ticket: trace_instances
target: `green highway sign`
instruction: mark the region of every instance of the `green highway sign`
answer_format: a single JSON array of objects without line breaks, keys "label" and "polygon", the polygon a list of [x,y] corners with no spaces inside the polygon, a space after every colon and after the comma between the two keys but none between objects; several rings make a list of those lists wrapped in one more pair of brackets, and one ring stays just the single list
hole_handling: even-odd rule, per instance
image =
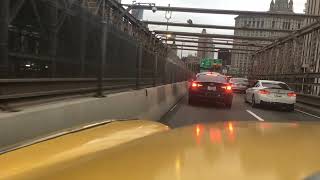
[{"label": "green highway sign", "polygon": [[213,61],[213,65],[220,66],[222,66],[222,59],[214,59]]},{"label": "green highway sign", "polygon": [[200,68],[207,69],[211,69],[213,66],[213,59],[207,58],[205,58],[201,60],[200,64]]},{"label": "green highway sign", "polygon": [[203,69],[211,69],[218,66],[218,67],[222,66],[222,59],[217,59],[205,58],[201,60],[200,64],[200,68]]}]

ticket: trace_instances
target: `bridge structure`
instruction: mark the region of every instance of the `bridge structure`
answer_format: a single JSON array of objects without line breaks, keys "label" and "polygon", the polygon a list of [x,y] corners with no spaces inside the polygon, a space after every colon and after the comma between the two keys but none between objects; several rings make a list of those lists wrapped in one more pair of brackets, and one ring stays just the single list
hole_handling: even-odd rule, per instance
[{"label": "bridge structure", "polygon": [[0,99],[7,101],[38,96],[42,96],[99,91],[97,95],[101,96],[103,90],[130,88],[138,89],[142,87],[185,81],[191,73],[182,62],[178,61],[177,56],[168,56],[170,49],[140,22],[129,13],[126,13],[125,8],[118,2],[113,0],[4,0],[0,2],[0,77],[1,91]]},{"label": "bridge structure", "polygon": [[[158,11],[234,15],[261,15],[273,17],[295,17],[311,19],[312,23],[298,30],[238,27],[219,25],[199,24],[176,22],[139,21],[128,12],[132,9],[152,10],[153,6],[137,4],[121,4],[114,0],[38,0],[2,0],[0,5],[1,9],[0,24],[0,84],[7,89],[1,89],[0,99],[5,100],[17,99],[24,97],[70,93],[98,91],[97,95],[102,95],[102,90],[107,89],[130,87],[153,86],[186,80],[193,72],[175,55],[175,50],[202,51],[210,51],[227,50],[233,53],[248,54],[251,58],[251,69],[249,76],[253,79],[271,79],[282,80],[291,84],[295,90],[304,94],[320,95],[319,60],[319,16],[310,14],[283,13],[194,8],[155,6]],[[284,32],[290,34],[284,37],[254,37],[237,35],[217,34],[204,34],[192,32],[149,30],[148,25],[235,30],[276,32]],[[215,45],[216,49],[211,49],[199,47],[199,38],[205,38],[212,39],[207,43]],[[174,35],[175,39],[170,39],[166,35]],[[174,40],[176,46],[170,46]],[[240,48],[238,47],[250,47],[250,49]],[[308,46],[308,52],[303,51]],[[245,40],[240,43],[236,40]]]},{"label": "bridge structure", "polygon": [[[284,13],[244,11],[213,9],[188,8],[180,7],[166,7],[162,6],[157,9],[163,11],[185,12],[194,13],[214,14],[235,15],[262,15],[270,17],[297,17],[305,19],[309,23],[297,30],[279,29],[257,28],[239,27],[216,25],[187,23],[179,22],[170,23],[155,21],[145,21],[144,23],[151,25],[165,25],[175,27],[204,28],[213,29],[236,30],[240,30],[261,32],[265,31],[270,32],[283,32],[289,35],[278,37],[252,37],[217,34],[204,34],[189,32],[170,32],[154,30],[157,34],[172,34],[177,36],[175,42],[198,43],[196,39],[200,37],[204,37],[214,40],[208,43],[216,46],[223,45],[229,45],[231,53],[242,53],[250,55],[250,71],[248,75],[250,79],[263,79],[278,80],[286,82],[296,91],[301,93],[301,95],[305,94],[318,96],[320,93],[320,77],[319,64],[320,53],[319,38],[320,34],[319,29],[320,25],[319,20],[319,15],[292,13]],[[212,51],[212,50],[194,45],[184,45],[187,48],[181,47],[183,44],[178,44],[176,49],[181,49],[199,51]],[[241,46],[254,47],[244,50],[234,49],[235,45],[237,47]],[[135,6],[134,8],[147,10],[151,7],[145,6]],[[238,39],[246,40],[246,43],[236,43]],[[225,42],[214,41],[216,39],[225,40]],[[219,48],[213,50],[215,53]],[[189,47],[197,47],[194,49]],[[238,76],[244,76],[239,74]]]},{"label": "bridge structure", "polygon": [[[244,105],[241,96],[236,96],[232,113],[227,113],[219,109],[199,112],[199,108],[187,106],[183,98],[187,92],[187,80],[193,76],[197,69],[182,61],[177,55],[177,50],[199,51],[208,52],[227,51],[233,53],[251,55],[250,63],[251,69],[248,76],[251,81],[259,79],[281,80],[288,83],[298,93],[298,101],[320,108],[320,45],[319,16],[307,14],[279,13],[265,12],[173,7],[121,4],[115,0],[0,0],[0,109],[8,111],[15,111],[12,105],[20,102],[55,97],[88,94],[93,99],[83,99],[51,106],[39,107],[10,115],[0,116],[0,147],[5,146],[85,123],[117,118],[142,118],[158,120],[169,111],[176,115],[167,117],[182,117],[194,122],[199,114],[210,122],[214,116],[224,120],[240,118],[247,120],[252,118],[248,111],[255,111],[248,106]],[[177,12],[234,15],[261,15],[273,17],[298,17],[313,20],[310,24],[298,30],[238,27],[209,24],[198,24],[178,22],[139,21],[128,12],[132,9],[154,10],[155,6],[158,11],[172,11]],[[224,34],[203,34],[192,31],[165,31],[156,28],[152,29],[149,25],[232,30],[283,32],[289,35],[282,37],[258,37]],[[280,118],[297,119],[311,119],[300,114],[288,114],[259,111],[257,112],[276,121]],[[205,43],[215,45],[214,49],[201,47],[198,43]],[[18,134],[11,130],[20,129]],[[182,105],[176,105],[181,99]],[[180,106],[180,111],[173,108]],[[31,125],[25,127],[26,121]],[[238,73],[233,76],[244,76]],[[184,124],[183,119],[177,122]],[[201,41],[205,38],[211,41]],[[112,93],[117,95],[108,96]]]}]

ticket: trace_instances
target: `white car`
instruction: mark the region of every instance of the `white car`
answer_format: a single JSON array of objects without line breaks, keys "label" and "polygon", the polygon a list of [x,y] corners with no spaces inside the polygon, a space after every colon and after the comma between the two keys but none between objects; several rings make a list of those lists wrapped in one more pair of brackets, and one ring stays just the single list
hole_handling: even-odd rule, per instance
[{"label": "white car", "polygon": [[246,90],[245,101],[251,103],[252,107],[256,107],[260,105],[269,105],[278,106],[281,108],[285,108],[289,110],[290,111],[294,111],[294,105],[296,102],[296,93],[290,89],[288,85],[286,83],[278,81],[260,80],[253,85],[253,87],[249,88]]}]

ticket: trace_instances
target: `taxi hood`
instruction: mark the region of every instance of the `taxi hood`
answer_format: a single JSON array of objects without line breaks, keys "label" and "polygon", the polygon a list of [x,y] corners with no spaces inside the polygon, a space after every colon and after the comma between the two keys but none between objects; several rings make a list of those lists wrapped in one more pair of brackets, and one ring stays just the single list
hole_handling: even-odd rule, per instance
[{"label": "taxi hood", "polygon": [[[110,147],[103,146],[108,143],[101,133],[98,138],[92,134],[96,129],[81,132],[81,137],[77,133],[68,135],[91,140],[86,142],[96,142],[94,150],[84,154],[78,153],[77,148],[89,148],[88,143],[84,143],[76,145],[62,137],[4,154],[0,156],[0,180],[5,174],[11,179],[101,179],[124,180],[193,180],[197,179],[206,180],[218,179],[223,180],[227,179],[248,180],[277,180],[281,179],[290,180],[304,179],[320,171],[320,158],[319,154],[320,142],[320,123],[269,123],[247,122],[222,122],[211,124],[199,124],[172,130],[159,133],[136,139]],[[34,162],[35,158],[42,161],[42,165],[28,169],[29,164],[25,161]],[[68,151],[73,158],[66,158],[66,156],[58,156]],[[36,157],[48,151],[41,159]],[[56,160],[50,163],[44,163],[52,158]],[[141,127],[141,131],[147,130]]]}]

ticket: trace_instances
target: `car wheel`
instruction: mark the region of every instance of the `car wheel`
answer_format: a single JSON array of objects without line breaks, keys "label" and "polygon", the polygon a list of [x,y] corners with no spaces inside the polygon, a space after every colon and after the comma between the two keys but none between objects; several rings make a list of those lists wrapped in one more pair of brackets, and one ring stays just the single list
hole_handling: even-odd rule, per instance
[{"label": "car wheel", "polygon": [[227,107],[225,108],[231,109],[232,107],[232,103],[228,103],[224,105]]},{"label": "car wheel", "polygon": [[257,108],[258,106],[258,104],[256,104],[255,97],[253,94],[252,99],[252,104],[251,104],[253,108]]},{"label": "car wheel", "polygon": [[295,108],[294,104],[290,105],[289,105],[287,109],[287,111],[292,112],[293,112]]}]

